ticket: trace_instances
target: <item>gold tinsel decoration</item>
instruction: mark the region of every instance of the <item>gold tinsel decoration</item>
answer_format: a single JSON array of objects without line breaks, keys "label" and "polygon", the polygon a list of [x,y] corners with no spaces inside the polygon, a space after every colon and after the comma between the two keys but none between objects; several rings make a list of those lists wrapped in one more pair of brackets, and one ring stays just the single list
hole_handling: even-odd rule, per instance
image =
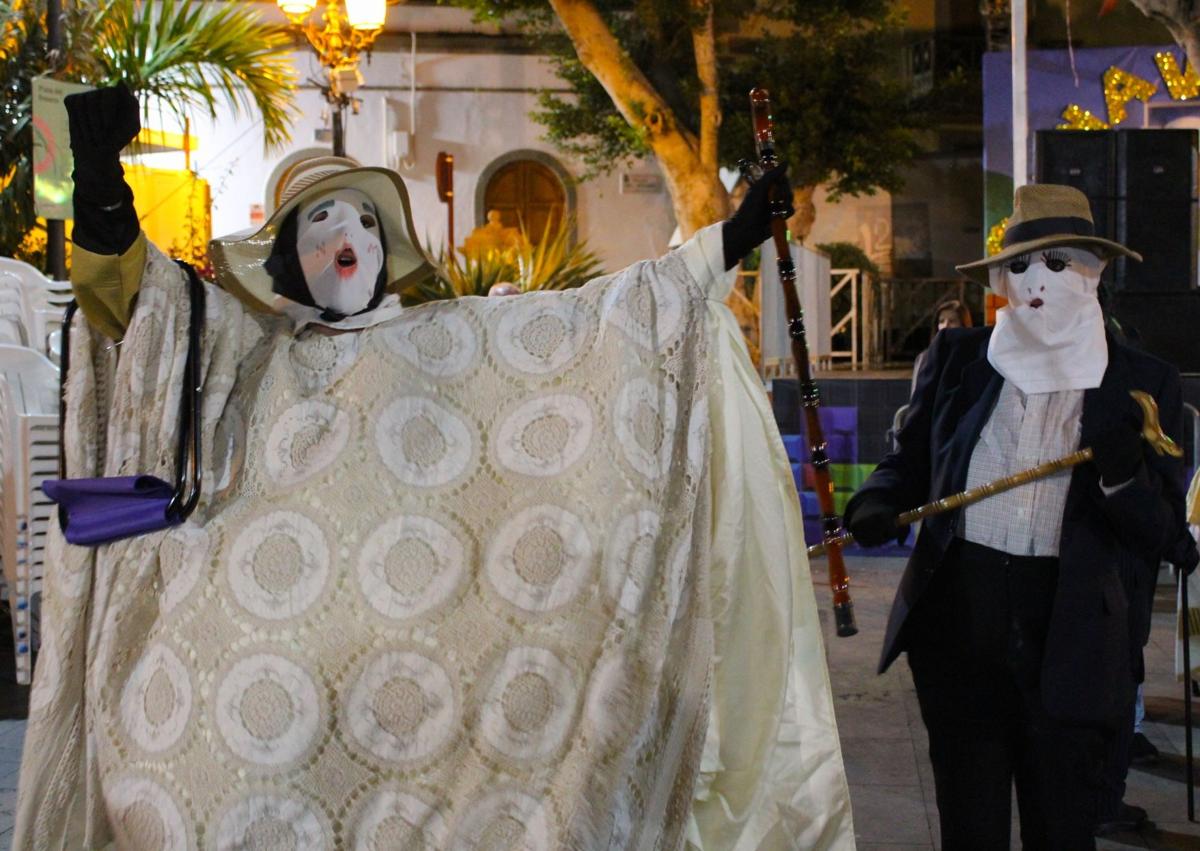
[{"label": "gold tinsel decoration", "polygon": [[999,253],[1003,247],[1003,241],[1009,219],[1006,217],[990,228],[986,241],[986,252],[989,257]]},{"label": "gold tinsel decoration", "polygon": [[1188,100],[1200,96],[1200,76],[1194,67],[1187,66],[1185,61],[1186,72],[1181,72],[1174,54],[1168,51],[1160,51],[1155,54],[1155,61],[1172,99],[1177,100]]},{"label": "gold tinsel decoration", "polygon": [[1108,114],[1108,124],[1113,125],[1121,124],[1127,117],[1125,104],[1136,99],[1145,102],[1157,92],[1157,84],[1113,66],[1105,72],[1103,79],[1103,88]]},{"label": "gold tinsel decoration", "polygon": [[1108,129],[1109,125],[1089,111],[1076,104],[1071,104],[1063,111],[1062,116],[1064,122],[1057,125],[1057,129],[1076,130],[1101,130]]}]

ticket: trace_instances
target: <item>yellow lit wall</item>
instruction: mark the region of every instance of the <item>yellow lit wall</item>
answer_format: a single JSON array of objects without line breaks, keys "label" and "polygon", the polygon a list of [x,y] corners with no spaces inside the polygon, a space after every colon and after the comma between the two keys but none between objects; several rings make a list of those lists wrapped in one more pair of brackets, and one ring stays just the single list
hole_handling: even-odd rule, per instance
[{"label": "yellow lit wall", "polygon": [[125,164],[125,177],[133,191],[135,205],[143,230],[151,242],[170,255],[194,263],[201,263],[206,256],[208,243],[211,237],[211,197],[209,184],[186,170],[168,170]]}]

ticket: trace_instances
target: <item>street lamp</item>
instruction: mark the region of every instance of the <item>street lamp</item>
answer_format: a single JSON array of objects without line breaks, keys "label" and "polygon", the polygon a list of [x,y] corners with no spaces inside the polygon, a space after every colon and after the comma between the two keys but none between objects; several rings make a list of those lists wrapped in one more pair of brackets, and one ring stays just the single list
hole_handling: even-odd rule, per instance
[{"label": "street lamp", "polygon": [[321,89],[332,108],[333,130],[333,153],[338,156],[345,156],[344,127],[344,111],[349,106],[357,112],[358,103],[351,95],[364,82],[358,66],[360,54],[369,54],[374,41],[384,27],[387,0],[344,0],[345,10],[341,9],[343,0],[324,0],[324,10],[317,21],[312,18],[318,0],[275,0],[289,20],[294,31],[305,39],[315,52],[328,74],[328,84]]}]

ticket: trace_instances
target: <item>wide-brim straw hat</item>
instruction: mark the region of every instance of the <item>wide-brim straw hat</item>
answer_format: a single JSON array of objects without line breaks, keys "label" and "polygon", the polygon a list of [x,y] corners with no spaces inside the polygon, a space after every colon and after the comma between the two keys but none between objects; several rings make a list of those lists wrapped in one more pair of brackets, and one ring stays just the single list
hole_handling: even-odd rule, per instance
[{"label": "wide-brim straw hat", "polygon": [[1070,186],[1051,184],[1031,184],[1016,189],[1013,212],[1006,228],[1001,251],[989,257],[956,267],[958,271],[983,284],[988,285],[988,268],[1014,258],[1045,248],[1068,246],[1085,248],[1106,261],[1121,254],[1141,262],[1140,254],[1114,241],[1097,236],[1088,200],[1082,192]]},{"label": "wide-brim straw hat", "polygon": [[429,276],[434,271],[429,259],[419,246],[413,225],[408,194],[400,176],[392,170],[375,167],[362,167],[349,158],[328,156],[302,160],[283,174],[270,200],[275,208],[267,221],[257,231],[246,231],[211,240],[210,254],[219,285],[253,308],[263,311],[274,311],[278,296],[273,290],[273,281],[263,265],[270,255],[281,224],[291,211],[318,195],[340,189],[357,189],[367,195],[375,204],[387,247],[388,291],[397,293]]}]

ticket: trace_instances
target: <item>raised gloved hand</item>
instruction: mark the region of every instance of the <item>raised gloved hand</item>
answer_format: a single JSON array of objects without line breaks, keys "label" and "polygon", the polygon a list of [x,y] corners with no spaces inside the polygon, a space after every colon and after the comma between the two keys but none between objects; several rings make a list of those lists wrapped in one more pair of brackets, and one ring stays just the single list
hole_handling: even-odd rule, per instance
[{"label": "raised gloved hand", "polygon": [[902,541],[907,537],[908,527],[897,527],[896,521],[900,511],[888,495],[880,491],[869,491],[854,499],[848,509],[843,523],[860,545],[868,547],[880,546],[894,539]]},{"label": "raised gloved hand", "polygon": [[132,192],[125,182],[119,154],[136,136],[140,129],[140,107],[137,99],[124,83],[114,86],[71,95],[65,98],[74,164],[74,203],[75,223],[72,238],[75,243],[92,252],[103,254],[122,254],[132,245],[140,228],[132,202]]},{"label": "raised gloved hand", "polygon": [[1101,483],[1107,487],[1112,487],[1125,483],[1134,477],[1143,462],[1143,441],[1139,429],[1126,420],[1121,420],[1114,426],[1098,435],[1092,442],[1093,462],[1101,474]]},{"label": "raised gloved hand", "polygon": [[788,217],[793,216],[792,191],[786,174],[787,165],[780,165],[764,174],[750,186],[742,202],[731,218],[724,222],[722,233],[725,269],[732,269],[748,254],[771,236],[772,188],[776,197],[786,201]]},{"label": "raised gloved hand", "polygon": [[68,115],[72,151],[78,160],[112,159],[136,137],[141,128],[139,101],[123,81],[114,86],[92,90],[67,96],[64,101]]}]

